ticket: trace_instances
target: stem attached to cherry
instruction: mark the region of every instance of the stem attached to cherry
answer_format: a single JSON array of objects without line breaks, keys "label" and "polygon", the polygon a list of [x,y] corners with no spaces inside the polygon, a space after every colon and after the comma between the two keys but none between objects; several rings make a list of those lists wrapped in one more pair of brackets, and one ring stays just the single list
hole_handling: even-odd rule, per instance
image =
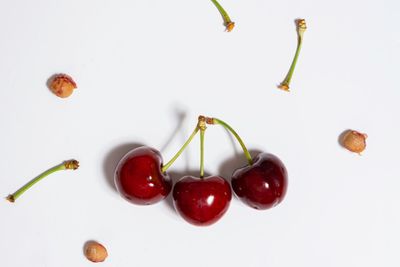
[{"label": "stem attached to cherry", "polygon": [[235,23],[231,21],[231,20],[228,14],[225,10],[219,3],[217,0],[211,0],[217,8],[224,20],[224,26],[226,27],[226,31],[228,32],[232,31],[235,25]]},{"label": "stem attached to cherry", "polygon": [[251,156],[243,141],[234,129],[229,125],[225,122],[216,118],[212,118],[203,116],[198,116],[198,122],[195,128],[192,133],[183,145],[170,161],[169,161],[163,166],[162,166],[161,170],[164,174],[168,170],[178,157],[182,154],[185,149],[190,143],[198,132],[200,131],[200,178],[204,178],[204,141],[205,131],[207,128],[206,124],[218,124],[222,126],[232,134],[237,140],[241,146],[243,150],[245,156],[249,164],[249,165],[253,165],[253,161]]},{"label": "stem attached to cherry", "polygon": [[296,29],[298,37],[298,40],[296,52],[289,70],[284,80],[285,81],[282,81],[278,87],[278,88],[283,90],[285,91],[289,91],[289,87],[298,58],[302,45],[304,32],[307,29],[305,20],[303,19],[298,19],[295,21],[296,25]]},{"label": "stem attached to cherry", "polygon": [[181,148],[180,149],[173,157],[170,161],[169,161],[163,166],[162,166],[161,170],[164,174],[166,172],[175,161],[182,153],[185,149],[190,143],[194,137],[198,132],[200,130],[199,125],[199,123],[198,123],[192,133]]},{"label": "stem attached to cherry", "polygon": [[75,160],[68,160],[44,172],[26,184],[15,192],[15,193],[8,195],[6,199],[11,202],[15,202],[17,198],[21,196],[21,195],[35,184],[47,176],[55,172],[63,170],[76,170],[79,166],[79,162]]},{"label": "stem attached to cherry", "polygon": [[199,116],[199,119],[198,126],[200,129],[200,178],[204,178],[204,137],[206,128],[206,118],[203,116]]},{"label": "stem attached to cherry", "polygon": [[207,125],[208,124],[218,124],[222,126],[232,134],[237,140],[241,146],[245,156],[249,164],[250,165],[254,164],[251,156],[243,141],[234,129],[229,125],[225,122],[219,119],[215,118],[206,118]]}]

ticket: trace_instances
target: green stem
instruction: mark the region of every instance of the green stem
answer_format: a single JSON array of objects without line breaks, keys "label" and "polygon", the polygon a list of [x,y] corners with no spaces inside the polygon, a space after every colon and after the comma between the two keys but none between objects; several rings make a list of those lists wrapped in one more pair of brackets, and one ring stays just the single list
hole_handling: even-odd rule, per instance
[{"label": "green stem", "polygon": [[292,62],[289,70],[282,84],[289,86],[290,83],[294,72],[301,49],[302,45],[302,39],[299,35],[298,40],[298,42],[296,50],[295,55]]},{"label": "green stem", "polygon": [[199,130],[198,124],[190,136],[181,148],[173,157],[173,158],[164,165],[161,170],[163,173],[167,171],[168,169],[182,153],[185,149],[190,143]]},{"label": "green stem", "polygon": [[278,87],[284,90],[289,91],[289,88],[290,84],[297,62],[302,46],[303,40],[303,36],[306,29],[305,19],[299,19],[297,20],[296,21],[296,27],[298,38],[296,51],[292,62],[289,70],[285,78]]},{"label": "green stem", "polygon": [[47,176],[55,172],[63,170],[72,169],[76,169],[79,167],[79,163],[75,160],[69,160],[71,161],[66,161],[54,167],[49,169],[30,181],[14,193],[9,195],[6,199],[11,202],[15,202],[15,200],[21,196],[21,195],[35,184]]},{"label": "green stem", "polygon": [[212,121],[214,124],[218,124],[222,126],[230,132],[237,140],[241,146],[249,165],[252,165],[253,163],[252,157],[251,156],[243,141],[234,129],[229,125],[225,122],[216,118],[213,118]]},{"label": "green stem", "polygon": [[217,0],[211,0],[214,4],[220,13],[224,20],[224,24],[226,27],[226,29],[229,33],[234,27],[235,23],[231,21],[231,20],[228,14],[225,9],[221,6]]},{"label": "green stem", "polygon": [[200,129],[200,178],[204,178],[204,143],[205,127]]}]

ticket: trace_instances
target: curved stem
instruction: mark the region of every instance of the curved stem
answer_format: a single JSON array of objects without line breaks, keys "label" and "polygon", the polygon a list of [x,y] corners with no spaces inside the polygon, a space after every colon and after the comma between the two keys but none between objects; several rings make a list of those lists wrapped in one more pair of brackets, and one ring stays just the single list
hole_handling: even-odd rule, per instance
[{"label": "curved stem", "polygon": [[297,46],[294,58],[293,59],[292,63],[288,72],[284,80],[285,81],[282,81],[278,87],[279,88],[286,91],[289,91],[289,87],[297,62],[301,49],[303,40],[303,36],[306,29],[307,28],[304,19],[300,19],[296,20],[296,27],[298,38]]},{"label": "curved stem", "polygon": [[287,85],[289,88],[289,85],[291,81],[294,71],[295,67],[297,63],[298,57],[300,53],[302,45],[302,40],[299,36],[298,38],[298,42],[294,58],[293,59],[292,63],[288,72],[284,80],[281,84],[283,85]]},{"label": "curved stem", "polygon": [[225,10],[219,3],[217,0],[211,0],[217,8],[224,20],[224,24],[226,27],[226,31],[230,32],[231,31],[233,30],[235,23],[231,21],[231,20],[228,14]]},{"label": "curved stem", "polygon": [[204,142],[205,128],[201,128],[200,131],[200,178],[204,178]]},{"label": "curved stem", "polygon": [[175,154],[171,160],[167,162],[164,166],[162,166],[161,170],[163,173],[167,171],[168,169],[182,153],[185,149],[190,143],[199,130],[198,124],[192,133],[184,144],[179,151]]},{"label": "curved stem", "polygon": [[15,192],[12,194],[8,195],[6,199],[11,202],[15,202],[16,199],[21,196],[21,195],[35,184],[47,176],[55,172],[62,170],[72,169],[76,169],[79,167],[79,163],[75,160],[70,160],[62,163],[54,167],[49,169],[30,181]]},{"label": "curved stem", "polygon": [[230,132],[237,140],[241,146],[249,165],[252,165],[253,163],[252,157],[251,156],[243,141],[234,129],[229,125],[225,122],[216,118],[212,118],[212,123],[214,124],[218,124],[222,126]]}]

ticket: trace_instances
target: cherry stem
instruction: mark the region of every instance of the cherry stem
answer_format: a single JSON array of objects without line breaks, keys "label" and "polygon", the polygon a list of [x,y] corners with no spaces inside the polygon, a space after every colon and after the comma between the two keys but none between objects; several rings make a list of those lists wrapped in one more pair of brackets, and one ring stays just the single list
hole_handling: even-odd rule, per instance
[{"label": "cherry stem", "polygon": [[198,125],[199,124],[197,124],[194,130],[187,140],[178,152],[174,155],[172,159],[165,164],[161,169],[161,170],[164,174],[169,168],[182,153],[185,149],[190,143],[194,137],[200,129]]},{"label": "cherry stem", "polygon": [[11,202],[15,202],[16,199],[21,196],[21,195],[35,184],[47,176],[55,172],[63,170],[67,170],[71,169],[74,170],[78,168],[79,166],[79,162],[75,160],[68,160],[58,165],[47,170],[35,178],[30,181],[22,187],[15,192],[15,193],[8,195],[6,199]]},{"label": "cherry stem", "polygon": [[250,165],[254,164],[251,156],[243,141],[234,129],[229,125],[225,122],[219,119],[215,118],[207,118],[207,120],[206,120],[208,124],[218,124],[222,126],[232,134],[237,140],[241,146],[245,156],[249,164]]},{"label": "cherry stem", "polygon": [[232,31],[235,25],[235,23],[231,21],[231,20],[228,14],[225,10],[219,3],[217,0],[211,0],[217,8],[224,20],[224,26],[226,27],[226,31],[228,32]]},{"label": "cherry stem", "polygon": [[206,123],[205,118],[206,117],[200,116],[198,126],[200,130],[200,178],[204,178],[204,139],[206,127]]},{"label": "cherry stem", "polygon": [[301,49],[303,40],[303,36],[306,29],[307,29],[305,20],[303,19],[298,19],[295,21],[296,25],[296,29],[298,37],[296,52],[289,70],[284,80],[285,81],[282,81],[278,87],[279,88],[286,91],[289,91],[289,87],[297,62]]}]

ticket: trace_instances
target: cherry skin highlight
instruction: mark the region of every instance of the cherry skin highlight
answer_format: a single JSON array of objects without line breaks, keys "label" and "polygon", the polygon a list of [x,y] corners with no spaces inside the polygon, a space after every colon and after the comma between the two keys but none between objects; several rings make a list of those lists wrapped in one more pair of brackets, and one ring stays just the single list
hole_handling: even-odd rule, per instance
[{"label": "cherry skin highlight", "polygon": [[166,173],[162,173],[161,169],[163,163],[161,155],[158,151],[149,147],[143,146],[132,150],[125,155],[118,164],[116,169],[114,178],[116,187],[120,195],[132,203],[142,205],[148,205],[156,203],[166,197],[171,192],[172,184],[170,177]]},{"label": "cherry skin highlight", "polygon": [[287,190],[288,180],[287,170],[279,158],[274,155],[266,153],[261,153],[254,158],[254,163],[238,169],[234,172],[231,181],[233,190],[238,197],[238,198],[251,207],[262,210],[272,208],[281,202],[285,196]]},{"label": "cherry skin highlight", "polygon": [[178,213],[189,223],[199,226],[207,226],[216,222],[224,215],[228,208],[232,197],[231,189],[229,183],[224,178],[217,176],[211,176],[204,178],[199,178],[191,176],[183,176],[175,185],[173,191],[174,206]]}]

